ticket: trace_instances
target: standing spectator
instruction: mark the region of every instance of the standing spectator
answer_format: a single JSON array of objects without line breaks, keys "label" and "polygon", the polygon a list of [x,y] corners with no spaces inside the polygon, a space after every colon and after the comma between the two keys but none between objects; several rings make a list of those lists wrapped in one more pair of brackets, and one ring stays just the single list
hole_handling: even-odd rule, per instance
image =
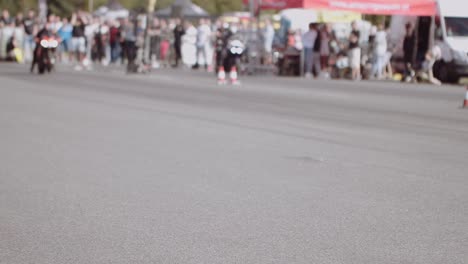
[{"label": "standing spectator", "polygon": [[197,52],[196,46],[197,42],[197,30],[193,25],[193,24],[187,21],[186,23],[185,21],[185,33],[182,38],[182,44],[181,48],[182,54],[182,60],[185,65],[189,67],[193,66],[196,64],[197,60],[196,58]]},{"label": "standing spectator", "polygon": [[24,20],[24,16],[22,12],[18,12],[20,13],[17,13],[15,20],[16,25],[22,25]]},{"label": "standing spectator", "polygon": [[135,62],[137,54],[137,49],[136,44],[137,38],[136,25],[132,22],[128,20],[126,20],[124,25],[123,26],[123,36],[125,51],[125,57],[127,60],[127,71],[130,72],[135,72],[136,70],[136,64]]},{"label": "standing spectator", "polygon": [[13,22],[13,18],[10,15],[9,11],[6,9],[2,11],[2,14],[0,18],[0,22],[1,22],[5,25],[9,25]]},{"label": "standing spectator", "polygon": [[320,53],[321,69],[324,73],[324,78],[329,78],[330,76],[329,63],[330,52],[331,30],[331,26],[328,24],[324,25],[320,33],[320,39],[321,43],[320,48]]},{"label": "standing spectator", "polygon": [[48,16],[49,28],[50,33],[55,34],[57,34],[59,29],[61,28],[62,24],[60,17],[57,16],[53,14],[52,14]]},{"label": "standing spectator", "polygon": [[90,22],[86,25],[85,31],[86,47],[86,54],[84,63],[87,67],[91,65],[91,61],[93,61],[97,60],[96,38],[96,34],[98,33],[101,22],[99,18],[95,17],[94,18],[90,18]]},{"label": "standing spectator", "polygon": [[122,50],[120,43],[121,39],[121,32],[117,21],[113,21],[109,30],[109,34],[110,54],[110,61],[111,63],[115,63],[121,56]]},{"label": "standing spectator", "polygon": [[[7,46],[13,36],[15,32],[14,22],[13,24],[12,21],[9,17],[4,19],[0,23],[4,24],[2,31],[2,35],[0,45],[0,58],[6,58],[8,57],[7,50]],[[7,12],[3,12],[5,17],[5,14],[10,14]],[[10,23],[5,23],[5,22],[9,22]]]},{"label": "standing spectator", "polygon": [[3,31],[5,26],[3,22],[0,19],[0,62],[3,58]]},{"label": "standing spectator", "polygon": [[375,62],[373,66],[372,73],[372,77],[377,77],[377,79],[382,79],[383,71],[384,71],[387,49],[387,36],[383,24],[379,24],[378,26],[378,30],[375,36],[375,51],[374,49],[375,57]]},{"label": "standing spectator", "polygon": [[211,47],[211,38],[212,32],[207,20],[203,19],[200,19],[200,24],[197,30],[197,55],[197,60],[196,64],[193,68],[197,68],[200,66],[204,66],[207,70],[209,65],[211,66],[212,59],[210,55],[212,54]]},{"label": "standing spectator", "polygon": [[144,53],[145,33],[145,29],[146,25],[144,24],[143,20],[140,16],[140,19],[137,18],[136,25],[137,25],[135,31],[136,29],[136,55],[137,53],[136,59],[137,63],[135,64],[139,64],[139,62],[143,62],[143,64],[147,64],[144,60]]},{"label": "standing spectator", "polygon": [[24,30],[25,34],[24,47],[24,58],[26,62],[31,62],[32,60],[33,53],[34,47],[34,36],[37,30],[36,21],[35,11],[34,10],[30,10],[27,16],[23,21]]},{"label": "standing spectator", "polygon": [[95,60],[104,65],[108,65],[107,52],[109,40],[109,29],[107,21],[103,22],[105,23],[100,23],[94,34],[94,42]]},{"label": "standing spectator", "polygon": [[309,79],[312,75],[313,65],[313,57],[314,45],[317,38],[317,33],[316,26],[313,22],[309,24],[309,29],[302,37],[302,42],[304,50],[305,68],[305,77]]},{"label": "standing spectator", "polygon": [[351,69],[352,79],[355,80],[359,80],[361,77],[361,69],[360,71],[361,63],[361,49],[359,45],[360,35],[360,31],[358,30],[358,26],[356,22],[352,22],[352,30],[349,39],[349,60]]},{"label": "standing spectator", "polygon": [[378,29],[376,28],[378,27],[373,25],[370,29],[368,40],[367,54],[364,54],[368,57],[368,61],[371,62],[372,65],[374,65],[376,60],[375,56],[376,54],[375,49],[376,51],[376,36]]},{"label": "standing spectator", "polygon": [[404,59],[405,67],[405,78],[406,80],[409,76],[411,79],[411,73],[413,70],[413,65],[412,67],[414,56],[415,40],[415,36],[412,24],[410,23],[405,24],[406,32],[403,44]]},{"label": "standing spectator", "polygon": [[154,17],[153,22],[148,31],[148,33],[150,40],[150,58],[152,65],[153,68],[159,68],[160,53],[161,41],[161,27],[159,19],[155,18]]},{"label": "standing spectator", "polygon": [[86,27],[85,25],[85,21],[83,21],[83,17],[77,17],[79,16],[75,13],[72,17],[71,22],[73,26],[72,35],[72,50],[76,56],[77,64],[75,68],[77,70],[82,70],[83,63],[86,55],[86,46],[85,31]]},{"label": "standing spectator", "polygon": [[161,62],[163,67],[167,67],[170,66],[170,49],[172,36],[171,31],[168,24],[166,20],[161,20],[161,35],[160,56],[160,60]]},{"label": "standing spectator", "polygon": [[22,57],[21,52],[19,48],[18,42],[16,36],[16,34],[13,34],[8,41],[6,48],[6,52],[7,56],[6,59],[9,61],[17,62],[21,63],[22,61]]},{"label": "standing spectator", "polygon": [[316,23],[315,28],[315,29],[317,33],[316,38],[314,42],[313,51],[313,65],[316,79],[317,78],[321,75],[321,53],[320,55],[321,49],[321,31]]},{"label": "standing spectator", "polygon": [[127,58],[127,48],[125,44],[125,36],[126,28],[130,22],[128,18],[126,18],[122,20],[119,26],[120,36],[121,57],[121,63],[123,66],[126,62]]},{"label": "standing spectator", "polygon": [[25,35],[24,31],[23,22],[24,19],[22,13],[19,13],[16,18],[15,24],[14,37],[14,42],[15,40],[14,47],[15,62],[23,63],[24,60],[23,45],[25,39]]},{"label": "standing spectator", "polygon": [[173,31],[174,37],[174,45],[173,43],[175,54],[175,62],[174,67],[178,67],[179,62],[182,58],[181,46],[182,44],[182,37],[185,33],[185,31],[182,24],[181,23],[180,19],[177,19],[176,21],[176,25]]},{"label": "standing spectator", "polygon": [[273,44],[275,33],[273,26],[270,20],[268,18],[265,22],[264,37],[264,44],[265,60],[265,64],[269,64],[268,65],[272,63],[272,52]]},{"label": "standing spectator", "polygon": [[436,61],[440,60],[442,56],[442,52],[439,46],[435,45],[427,51],[425,56],[425,60],[422,65],[422,75],[423,79],[427,79],[430,83],[437,85],[441,85],[441,81],[434,77],[433,70],[434,65]]},{"label": "standing spectator", "polygon": [[58,31],[58,35],[61,41],[58,54],[59,56],[59,60],[62,61],[64,60],[64,56],[71,60],[70,56],[71,46],[71,41],[72,37],[73,27],[67,18],[63,18],[61,27]]}]

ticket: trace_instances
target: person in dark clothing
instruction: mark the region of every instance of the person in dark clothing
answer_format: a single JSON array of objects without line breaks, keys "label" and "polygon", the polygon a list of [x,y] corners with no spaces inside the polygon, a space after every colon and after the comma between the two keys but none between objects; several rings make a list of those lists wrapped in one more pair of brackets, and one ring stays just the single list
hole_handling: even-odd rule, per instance
[{"label": "person in dark clothing", "polygon": [[232,35],[232,33],[229,29],[228,25],[225,25],[217,29],[216,36],[215,46],[216,56],[216,72],[218,71],[220,66],[224,66],[224,60],[227,54],[227,49],[228,41]]},{"label": "person in dark clothing", "polygon": [[105,29],[107,26],[107,22],[104,22],[104,25],[100,24],[94,36],[94,55],[95,53],[94,59],[100,62],[101,63],[106,56],[106,44],[108,40],[109,36],[109,32],[107,30],[103,30],[103,26]]},{"label": "person in dark clothing", "polygon": [[35,20],[35,12],[32,10],[31,9],[28,13],[28,15],[23,21],[24,30],[26,35],[31,36],[32,36],[34,32]]},{"label": "person in dark clothing", "polygon": [[180,20],[176,22],[178,23],[177,24],[173,31],[174,35],[174,42],[175,58],[175,62],[174,67],[177,67],[179,63],[179,62],[182,58],[181,47],[182,41],[182,37],[185,33],[185,31]]},{"label": "person in dark clothing", "polygon": [[15,35],[13,35],[9,40],[7,43],[6,49],[7,55],[7,60],[10,61],[16,61],[16,57],[14,53],[14,51],[17,47],[18,49],[18,44]]},{"label": "person in dark clothing", "polygon": [[411,23],[407,23],[405,27],[406,27],[406,32],[405,37],[403,42],[404,64],[405,62],[405,76],[404,80],[405,80],[409,77],[411,77],[411,73],[413,70],[414,49],[415,45],[415,36],[412,25]]},{"label": "person in dark clothing", "polygon": [[321,36],[320,32],[319,27],[316,23],[314,26],[314,30],[317,32],[315,41],[313,47],[313,65],[315,76],[315,77],[319,77],[321,72],[320,54],[321,46]]}]

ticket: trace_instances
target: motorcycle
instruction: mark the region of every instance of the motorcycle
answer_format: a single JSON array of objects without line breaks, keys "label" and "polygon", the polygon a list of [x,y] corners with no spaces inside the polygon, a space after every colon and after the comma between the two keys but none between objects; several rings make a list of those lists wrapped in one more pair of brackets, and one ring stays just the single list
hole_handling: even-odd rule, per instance
[{"label": "motorcycle", "polygon": [[58,38],[46,36],[41,38],[38,44],[39,45],[34,55],[35,56],[34,60],[38,67],[39,74],[44,74],[46,70],[49,74],[53,69],[56,61],[55,54],[57,48],[59,44]]},{"label": "motorcycle", "polygon": [[224,61],[224,65],[225,69],[229,72],[233,66],[239,69],[241,68],[241,59],[245,51],[245,46],[243,42],[239,39],[234,37],[235,38],[230,39],[227,46],[227,50],[226,55]]}]

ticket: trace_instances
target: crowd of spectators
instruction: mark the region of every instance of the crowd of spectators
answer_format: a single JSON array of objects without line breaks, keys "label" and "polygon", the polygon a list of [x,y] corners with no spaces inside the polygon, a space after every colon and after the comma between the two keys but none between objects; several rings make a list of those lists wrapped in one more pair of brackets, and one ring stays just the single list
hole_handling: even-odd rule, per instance
[{"label": "crowd of spectators", "polygon": [[[391,52],[387,47],[387,36],[384,26],[381,24],[371,27],[369,38],[365,43],[365,49],[362,44],[361,33],[356,21],[351,24],[351,30],[348,39],[338,39],[330,24],[326,24],[310,23],[308,31],[301,35],[291,32],[290,45],[298,46],[298,42],[300,42],[299,47],[304,50],[304,70],[306,78],[316,77],[321,78],[339,77],[343,78],[346,73],[349,78],[353,80],[359,80],[364,77],[368,78],[383,79],[383,78],[392,76],[390,64]],[[366,63],[370,66],[365,67]]]},{"label": "crowd of spectators", "polygon": [[[34,10],[30,10],[26,15],[19,13],[12,17],[8,10],[2,10],[0,18],[0,60],[16,61],[22,63],[30,63],[33,59],[33,53],[36,43],[35,36],[44,26],[61,41],[57,51],[57,59],[60,63],[73,64],[76,70],[91,69],[93,65],[125,64],[130,66],[140,61],[154,68],[165,67],[178,67],[182,65],[195,69],[205,69],[212,72],[216,55],[220,56],[216,46],[219,28],[227,26],[221,21],[212,22],[209,18],[196,21],[153,18],[147,22],[145,18],[138,16],[132,18],[110,19],[93,16],[85,12],[75,12],[69,17],[62,17],[52,14],[47,17],[47,23],[39,21]],[[364,78],[384,79],[393,77],[390,62],[392,54],[387,45],[387,35],[384,25],[380,24],[371,28],[369,38],[365,40],[366,48],[362,48],[362,35],[356,22],[351,24],[351,30],[348,39],[337,39],[331,25],[325,24],[311,23],[307,32],[290,32],[286,39],[286,45],[302,52],[304,60],[304,74],[306,78],[349,78],[353,80]],[[273,65],[274,61],[275,30],[270,20],[264,20],[261,27],[244,24],[230,25],[243,33],[248,52],[254,53],[254,46],[260,46],[261,64]],[[410,75],[412,70],[409,64],[413,57],[414,33],[411,25],[407,25],[404,47],[404,59],[407,66],[405,76]],[[432,61],[434,56],[428,54],[425,59]]]},{"label": "crowd of spectators", "polygon": [[5,60],[29,63],[32,60],[36,34],[44,27],[61,41],[57,51],[58,62],[75,64],[77,70],[88,68],[97,63],[104,65],[132,62],[138,59],[144,60],[154,68],[185,65],[196,68],[201,67],[210,69],[213,59],[213,47],[216,36],[214,27],[209,19],[201,19],[195,23],[178,19],[162,19],[155,17],[150,20],[146,31],[146,20],[139,16],[131,18],[111,19],[96,17],[84,12],[76,12],[70,17],[62,17],[52,14],[47,17],[47,23],[41,23],[32,9],[25,17],[19,12],[15,17],[11,17],[8,10],[3,10],[0,17],[0,60]]}]

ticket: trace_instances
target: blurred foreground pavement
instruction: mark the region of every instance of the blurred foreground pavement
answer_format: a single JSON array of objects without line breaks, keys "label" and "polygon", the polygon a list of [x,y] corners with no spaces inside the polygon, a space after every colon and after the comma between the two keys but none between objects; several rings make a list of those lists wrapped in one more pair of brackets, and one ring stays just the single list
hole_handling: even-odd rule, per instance
[{"label": "blurred foreground pavement", "polygon": [[440,87],[394,83],[318,81],[309,80],[253,77],[244,79],[241,87],[218,87],[212,75],[179,70],[164,70],[148,75],[125,75],[116,70],[77,72],[65,69],[58,73],[42,76],[28,74],[25,66],[0,64],[0,264],[41,263],[253,263],[422,263],[468,263],[468,110],[460,109],[465,91],[458,87]]}]

